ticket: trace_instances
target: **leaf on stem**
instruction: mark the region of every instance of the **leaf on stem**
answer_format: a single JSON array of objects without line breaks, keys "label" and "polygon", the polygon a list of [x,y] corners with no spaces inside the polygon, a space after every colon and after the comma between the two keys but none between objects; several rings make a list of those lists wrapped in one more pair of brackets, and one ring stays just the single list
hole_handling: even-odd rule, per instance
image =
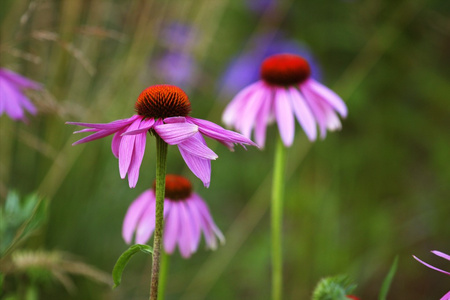
[{"label": "leaf on stem", "polygon": [[125,267],[133,255],[140,251],[145,253],[148,254],[152,254],[154,249],[150,246],[141,244],[137,244],[130,246],[118,259],[113,269],[112,275],[114,283],[113,289],[120,285],[121,281],[122,273]]}]

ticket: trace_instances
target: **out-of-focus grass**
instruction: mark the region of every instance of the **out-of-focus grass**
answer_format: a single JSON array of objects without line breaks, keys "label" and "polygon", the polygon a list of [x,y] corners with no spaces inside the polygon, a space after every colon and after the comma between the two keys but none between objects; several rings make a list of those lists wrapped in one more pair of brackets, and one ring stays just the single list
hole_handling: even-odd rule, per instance
[{"label": "out-of-focus grass", "polygon": [[[411,259],[411,254],[424,254],[435,248],[449,253],[450,169],[447,160],[450,147],[448,98],[450,82],[449,39],[449,8],[445,1],[360,2],[356,1],[284,1],[272,12],[254,14],[240,1],[22,1],[2,1],[1,8],[1,66],[10,68],[44,84],[48,90],[36,100],[42,112],[27,125],[14,123],[3,115],[0,120],[0,194],[3,200],[7,189],[15,189],[25,194],[35,190],[51,199],[51,217],[41,241],[46,248],[74,252],[96,267],[109,271],[126,246],[120,236],[122,219],[130,202],[153,182],[155,146],[150,138],[137,188],[130,191],[126,181],[119,179],[117,163],[110,150],[110,138],[74,147],[73,127],[64,125],[65,121],[107,122],[132,115],[135,98],[146,85],[158,84],[158,69],[151,63],[161,48],[162,27],[175,21],[193,25],[200,37],[183,50],[193,55],[200,71],[199,79],[188,88],[194,116],[220,123],[220,113],[232,95],[217,91],[217,82],[232,56],[247,48],[251,36],[270,30],[283,30],[287,36],[308,43],[321,63],[326,83],[341,95],[350,108],[341,132],[329,134],[325,140],[309,145],[299,127],[294,146],[288,152],[290,164],[285,211],[285,294],[288,299],[307,299],[318,280],[324,276],[347,273],[358,283],[356,294],[369,299],[375,298],[394,257],[399,254],[399,267],[388,297],[410,299],[437,298],[446,292],[446,278],[424,268]],[[168,172],[184,174],[191,178],[196,189],[208,202],[217,224],[227,235],[228,243],[212,254],[201,249],[190,260],[184,260],[176,252],[171,258],[167,299],[267,299],[270,280],[268,221],[269,184],[273,150],[270,141],[264,151],[238,149],[233,153],[209,141],[220,157],[213,163],[212,184],[208,190],[188,171],[176,149],[169,149]],[[146,299],[151,260],[138,257],[127,266],[121,287],[113,291],[84,280],[78,280],[78,292],[71,297],[58,287],[44,291],[43,297],[71,299]],[[40,58],[40,64],[27,60],[25,54]],[[276,135],[275,128],[270,128],[269,141]]]}]

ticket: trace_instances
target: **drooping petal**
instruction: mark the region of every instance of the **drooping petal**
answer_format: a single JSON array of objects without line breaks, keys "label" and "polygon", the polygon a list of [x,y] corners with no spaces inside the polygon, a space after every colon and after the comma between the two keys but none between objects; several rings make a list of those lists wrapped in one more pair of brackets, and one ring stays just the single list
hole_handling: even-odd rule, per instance
[{"label": "drooping petal", "polygon": [[288,91],[293,109],[298,121],[301,125],[309,139],[309,140],[314,141],[317,136],[316,123],[313,115],[306,101],[297,89],[290,87]]},{"label": "drooping petal", "polygon": [[24,112],[19,103],[18,98],[21,97],[20,91],[9,84],[4,80],[0,80],[0,95],[1,99],[0,102],[3,102],[3,109],[11,118],[15,120],[19,120],[24,119]]},{"label": "drooping petal", "polygon": [[85,137],[73,143],[72,146],[88,142],[102,138],[112,134],[116,131],[112,129],[109,130],[102,130],[98,131],[95,133]]},{"label": "drooping petal", "polygon": [[191,201],[191,199],[188,199],[185,203],[189,213],[191,224],[192,233],[191,242],[191,251],[194,252],[196,251],[200,242],[201,235],[200,222],[201,215],[200,215],[195,201]]},{"label": "drooping petal", "polygon": [[135,237],[135,241],[139,244],[143,244],[147,243],[153,233],[155,226],[155,207],[156,201],[152,190],[151,200],[147,204],[146,208],[137,226]]},{"label": "drooping petal", "polygon": [[[124,179],[129,169],[130,165],[134,152],[134,150],[136,135],[127,135],[122,137],[119,148],[119,169],[121,178]],[[140,124],[141,119],[137,119],[128,127],[126,131],[129,131],[138,129]]]},{"label": "drooping petal", "polygon": [[430,251],[434,254],[445,259],[450,261],[450,255],[448,255],[442,252],[436,250],[432,250],[434,251]]},{"label": "drooping petal", "polygon": [[450,275],[450,272],[445,271],[435,267],[421,260],[415,256],[413,255],[414,258],[421,263],[426,266],[434,270],[438,271],[447,275]]},{"label": "drooping petal", "polygon": [[184,142],[198,132],[198,126],[188,123],[173,123],[171,124],[165,124],[154,126],[154,129],[159,136],[169,145],[175,145]]},{"label": "drooping petal", "polygon": [[319,126],[321,139],[322,138],[323,140],[326,136],[326,130],[328,126],[327,123],[327,113],[324,106],[329,104],[328,103],[324,103],[321,99],[306,86],[302,85],[299,87],[304,96],[304,98],[308,104]]},{"label": "drooping petal", "polygon": [[263,98],[266,92],[267,92],[262,83],[260,88],[254,91],[252,95],[248,97],[246,105],[242,109],[242,116],[244,117],[238,119],[235,124],[235,128],[239,131],[246,137],[250,139],[252,130],[255,125],[255,120],[262,104],[263,104]]},{"label": "drooping petal", "polygon": [[440,300],[450,300],[450,291],[444,295]]},{"label": "drooping petal", "polygon": [[260,108],[257,114],[255,128],[255,140],[259,147],[264,147],[266,138],[266,132],[269,121],[270,109],[272,105],[273,96],[271,91],[266,87],[266,91],[262,97],[261,102]]},{"label": "drooping petal", "polygon": [[178,237],[180,228],[179,219],[179,202],[172,202],[171,207],[166,220],[165,219],[164,237],[163,242],[165,251],[170,254],[174,252]]},{"label": "drooping petal", "polygon": [[[190,170],[203,182],[205,187],[209,187],[210,182],[211,170],[211,163],[209,159],[204,159],[198,156],[192,154],[183,147],[183,143],[178,145],[180,153]],[[196,138],[205,145],[203,137],[198,133],[190,139]]]},{"label": "drooping petal", "polygon": [[139,222],[147,207],[152,200],[151,199],[155,197],[151,190],[147,190],[141,194],[137,199],[135,199],[128,209],[126,214],[124,220],[122,228],[122,235],[126,243],[129,244],[132,242],[133,235]]},{"label": "drooping petal", "polygon": [[132,158],[128,172],[128,179],[130,188],[134,188],[136,186],[139,176],[139,172],[145,151],[146,141],[146,132],[139,134],[136,135],[135,139],[135,143]]},{"label": "drooping petal", "polygon": [[292,110],[290,102],[288,95],[287,90],[283,88],[277,88],[275,91],[275,113],[278,126],[281,138],[285,146],[291,146],[294,138],[295,128],[295,124]]},{"label": "drooping petal", "polygon": [[257,82],[251,85],[250,85],[237,94],[233,99],[227,106],[224,112],[222,117],[222,121],[228,126],[233,126],[238,118],[244,117],[241,112],[242,112],[241,108],[245,105],[248,97],[257,89],[261,82]]},{"label": "drooping petal", "polygon": [[306,81],[301,85],[310,90],[332,106],[336,110],[337,110],[342,117],[347,117],[347,108],[345,104],[341,98],[333,91],[327,87],[316,81],[310,78],[310,79]]},{"label": "drooping petal", "polygon": [[199,133],[195,135],[183,142],[178,145],[180,147],[184,150],[192,155],[205,159],[214,160],[218,158],[218,155],[215,153],[209,148],[207,146],[203,139]]},{"label": "drooping petal", "polygon": [[111,147],[112,152],[117,159],[119,157],[119,153],[120,145],[122,138],[122,132],[123,134],[126,130],[126,128],[122,128],[124,129],[121,129],[115,133],[112,140]]},{"label": "drooping petal", "polygon": [[224,129],[224,128],[212,122],[205,120],[190,117],[186,117],[187,121],[194,124],[198,126],[201,133],[208,137],[216,140],[222,143],[232,143],[236,144],[258,146],[254,142],[242,135],[233,131]]},{"label": "drooping petal", "polygon": [[190,256],[192,252],[192,247],[191,243],[192,239],[192,230],[193,230],[190,217],[184,201],[180,201],[179,206],[179,213],[180,225],[179,244],[179,248],[181,255],[185,258],[191,257]]},{"label": "drooping petal", "polygon": [[218,228],[214,222],[212,218],[208,207],[204,201],[197,195],[193,194],[191,198],[195,202],[199,212],[202,217],[200,219],[200,223],[203,230],[206,242],[209,248],[213,250],[217,248],[217,244],[216,235],[222,245],[226,241],[222,233]]},{"label": "drooping petal", "polygon": [[4,68],[0,68],[0,76],[4,77],[6,80],[10,81],[10,83],[18,86],[21,88],[37,89],[41,89],[42,88],[41,84],[27,78],[9,70]]},{"label": "drooping petal", "polygon": [[155,120],[153,119],[145,119],[141,121],[141,123],[139,129],[127,131],[122,134],[125,135],[133,135],[142,133],[146,132],[145,133],[152,128],[155,122]]},{"label": "drooping petal", "polygon": [[143,117],[138,115],[133,115],[133,116],[127,119],[123,119],[112,121],[114,122],[106,123],[95,123],[75,122],[67,122],[64,124],[82,126],[92,128],[109,130],[110,129],[118,130],[123,127],[129,125],[134,122],[138,119],[142,120]]}]

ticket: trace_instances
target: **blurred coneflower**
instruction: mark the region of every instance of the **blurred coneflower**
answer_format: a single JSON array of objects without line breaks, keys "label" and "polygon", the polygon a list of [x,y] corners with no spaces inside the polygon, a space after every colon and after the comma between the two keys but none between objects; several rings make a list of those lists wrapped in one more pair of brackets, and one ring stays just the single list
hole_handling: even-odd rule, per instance
[{"label": "blurred coneflower", "polygon": [[[197,250],[202,231],[206,242],[207,248],[212,249],[216,249],[217,245],[217,238],[223,244],[225,240],[223,235],[214,222],[207,205],[200,196],[192,191],[192,187],[190,181],[182,176],[174,175],[167,175],[166,178],[164,213],[165,224],[164,225],[163,242],[165,251],[170,254],[173,253],[177,244],[180,252],[184,258],[188,258]],[[154,188],[145,191],[133,201],[126,214],[123,225],[122,233],[124,240],[128,243],[132,242],[134,233],[136,243],[141,244],[147,243],[153,233],[155,224],[155,195]]]},{"label": "blurred coneflower", "polygon": [[287,147],[292,146],[295,130],[294,114],[310,141],[314,141],[317,137],[317,124],[319,128],[321,138],[326,137],[326,131],[340,129],[341,125],[337,112],[344,118],[347,114],[347,107],[340,97],[331,90],[311,77],[311,69],[307,60],[297,55],[291,54],[276,54],[265,59],[262,64],[260,70],[261,79],[247,87],[237,94],[227,107],[223,115],[224,123],[235,128],[245,136],[250,138],[252,130],[255,129],[255,140],[258,145],[263,147],[265,143],[267,125],[276,120],[283,143]]},{"label": "blurred coneflower", "polygon": [[211,169],[211,160],[215,160],[218,156],[207,146],[203,135],[216,140],[233,150],[234,144],[247,145],[257,145],[249,139],[235,132],[227,130],[209,121],[195,118],[188,116],[191,109],[188,97],[180,88],[170,85],[155,85],[147,88],[140,94],[136,102],[135,107],[137,114],[127,119],[118,120],[108,123],[97,123],[67,122],[66,124],[83,126],[88,128],[76,132],[91,132],[92,134],[74,143],[75,145],[88,142],[114,134],[111,146],[113,154],[119,159],[119,169],[122,180],[128,174],[129,187],[134,188],[138,182],[139,171],[145,151],[147,132],[158,135],[164,142],[170,145],[177,145],[182,156],[190,170],[208,187],[210,183]]},{"label": "blurred coneflower", "polygon": [[289,53],[301,56],[309,63],[311,71],[311,77],[319,82],[322,78],[322,72],[320,66],[308,46],[304,43],[297,40],[289,39],[285,38],[281,32],[271,32],[270,33],[258,34],[251,40],[249,49],[232,59],[220,81],[221,86],[227,93],[235,94],[245,87],[260,79],[260,67],[265,59],[275,54],[282,53]]},{"label": "blurred coneflower", "polygon": [[25,89],[32,89],[37,90],[43,87],[38,83],[20,75],[10,70],[4,68],[0,68],[0,116],[4,113],[14,120],[23,121],[27,121],[25,113],[26,111],[32,114],[36,114],[37,110],[25,93]]}]

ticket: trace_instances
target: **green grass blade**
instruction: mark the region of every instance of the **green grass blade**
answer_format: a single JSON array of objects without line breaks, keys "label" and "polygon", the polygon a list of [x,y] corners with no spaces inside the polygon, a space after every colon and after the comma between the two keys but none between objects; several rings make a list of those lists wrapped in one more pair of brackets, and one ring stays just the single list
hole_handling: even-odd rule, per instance
[{"label": "green grass blade", "polygon": [[397,269],[398,263],[398,257],[397,255],[389,271],[382,284],[379,296],[379,300],[386,300],[387,295]]}]

